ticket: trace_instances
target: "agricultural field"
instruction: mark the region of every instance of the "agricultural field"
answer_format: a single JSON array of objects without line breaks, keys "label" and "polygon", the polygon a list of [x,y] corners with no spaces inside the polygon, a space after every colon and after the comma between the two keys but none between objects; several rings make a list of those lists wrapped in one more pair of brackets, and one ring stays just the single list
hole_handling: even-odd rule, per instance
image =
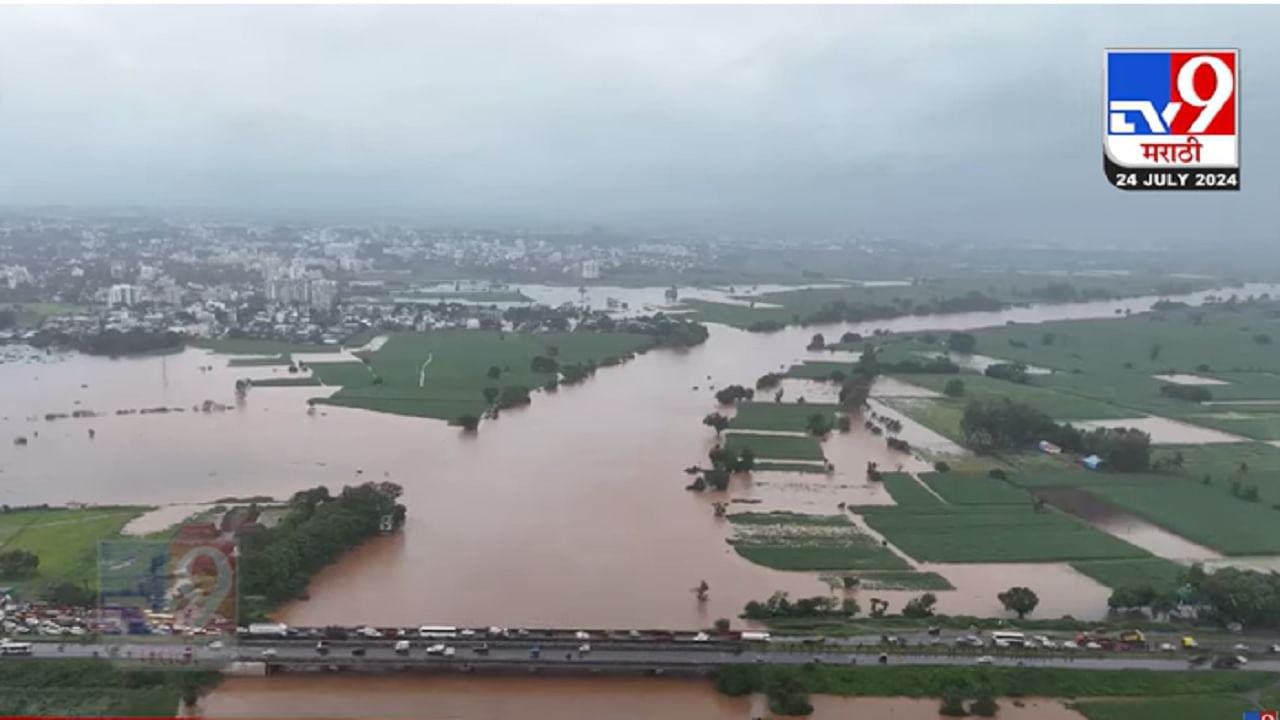
[{"label": "agricultural field", "polygon": [[40,559],[35,576],[5,582],[21,589],[35,589],[53,582],[94,583],[96,579],[97,547],[98,540],[116,538],[130,521],[146,512],[149,508],[121,506],[83,509],[17,510],[0,514],[0,551],[23,550],[35,553]]},{"label": "agricultural field", "polygon": [[881,474],[881,479],[890,495],[894,500],[897,506],[906,507],[941,507],[943,503],[913,476],[907,473],[888,472]]},{"label": "agricultural field", "polygon": [[1111,588],[1150,586],[1158,591],[1172,590],[1177,587],[1181,572],[1185,569],[1182,565],[1166,559],[1153,557],[1153,558],[1126,560],[1107,560],[1072,562],[1070,567],[1104,585]]},{"label": "agricultural field", "polygon": [[949,503],[955,505],[1016,505],[1029,506],[1031,502],[1030,493],[1001,480],[992,478],[984,474],[951,472],[943,473],[923,473],[919,478],[930,488]]},{"label": "agricultural field", "polygon": [[[653,339],[645,335],[624,333],[567,332],[532,335],[499,331],[448,331],[393,335],[379,349],[367,355],[368,369],[362,372],[357,363],[312,363],[308,365],[323,384],[342,386],[334,395],[315,402],[414,416],[453,419],[466,414],[480,416],[489,405],[484,396],[485,388],[524,387],[535,391],[554,377],[553,373],[533,372],[530,366],[533,357],[550,355],[555,348],[555,360],[562,365],[594,363],[600,364],[621,359],[650,346]],[[489,377],[489,368],[497,367],[499,377]]]},{"label": "agricultural field", "polygon": [[1280,536],[1273,531],[1280,518],[1280,512],[1263,503],[1248,501],[1234,497],[1221,487],[1206,486],[1183,480],[1164,483],[1158,487],[1138,485],[1095,485],[1085,488],[1087,492],[1180,536],[1228,555],[1255,555],[1280,554]]},{"label": "agricultural field", "polygon": [[279,366],[288,366],[292,363],[291,358],[286,352],[278,355],[266,356],[233,357],[228,360],[227,367],[256,367]]},{"label": "agricultural field", "polygon": [[751,449],[756,458],[772,460],[798,460],[823,461],[824,457],[820,442],[812,436],[755,434],[742,432],[732,432],[724,434],[724,449],[736,454],[747,448]]},{"label": "agricultural field", "polygon": [[806,360],[801,363],[793,365],[785,372],[785,377],[798,379],[819,380],[828,380],[833,373],[841,373],[847,376],[851,374],[854,366],[853,362]]},{"label": "agricultural field", "polygon": [[1071,706],[1089,720],[1205,720],[1209,718],[1242,718],[1243,712],[1258,709],[1254,703],[1241,696],[1216,695],[1212,696],[1194,696],[1151,698],[1136,700],[1102,700],[1077,702]]},{"label": "agricultural field", "polygon": [[837,590],[844,587],[844,577],[856,578],[858,590],[907,591],[931,591],[935,592],[954,590],[954,586],[943,576],[935,572],[927,571],[903,570],[905,571],[871,571],[825,575],[820,578]]},{"label": "agricultural field", "polygon": [[964,384],[964,395],[959,398],[944,398],[937,401],[956,404],[962,413],[965,403],[972,399],[1003,398],[1030,406],[1047,414],[1056,420],[1063,421],[1129,418],[1135,416],[1133,411],[1104,402],[1061,391],[1040,384],[1049,382],[1051,376],[1032,375],[1030,384],[1024,385],[969,372],[957,374],[911,374],[893,376],[902,381],[921,386],[942,393],[947,383],[954,379],[960,379]]},{"label": "agricultural field", "polygon": [[737,553],[754,563],[781,570],[910,570],[909,565],[900,557],[881,545],[873,538],[859,531],[846,516],[820,516],[789,513],[737,513],[727,517],[733,527],[733,535],[728,541]]},{"label": "agricultural field", "polygon": [[830,404],[804,403],[745,402],[739,404],[729,426],[733,430],[752,430],[806,432],[808,419],[815,414],[821,414],[829,423],[834,423],[839,406]]},{"label": "agricultural field", "polygon": [[196,347],[207,349],[220,354],[265,356],[292,353],[336,353],[340,351],[340,347],[336,345],[323,345],[272,340],[250,339],[194,339],[190,344]]},{"label": "agricultural field", "polygon": [[985,277],[957,278],[926,283],[880,286],[854,285],[832,288],[810,288],[764,293],[742,299],[760,303],[757,307],[688,299],[681,304],[693,310],[693,319],[745,328],[760,322],[791,324],[820,318],[815,316],[835,302],[856,308],[861,320],[883,319],[905,315],[988,310],[1016,303],[1067,301],[1092,298],[1133,296],[1161,292],[1187,292],[1204,283],[1184,281],[1171,282],[1166,278],[1156,276],[1115,278],[1091,277],[1052,278],[1008,275]]},{"label": "agricultural field", "polygon": [[1044,562],[1147,557],[1148,553],[1051,508],[1036,513],[1029,506],[942,506],[934,508],[862,507],[857,508],[869,526],[917,561],[946,563],[981,562]]}]

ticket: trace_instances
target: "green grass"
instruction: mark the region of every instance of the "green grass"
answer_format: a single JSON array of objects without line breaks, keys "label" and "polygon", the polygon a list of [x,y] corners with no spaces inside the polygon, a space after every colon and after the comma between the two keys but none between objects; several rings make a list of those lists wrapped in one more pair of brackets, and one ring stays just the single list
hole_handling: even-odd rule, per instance
[{"label": "green grass", "polygon": [[337,352],[341,349],[336,345],[323,345],[272,340],[250,339],[198,339],[191,342],[193,346],[208,349],[220,354],[249,355],[270,355],[290,353],[304,353]]},{"label": "green grass", "polygon": [[1248,502],[1231,496],[1220,487],[1205,486],[1185,481],[1169,481],[1157,488],[1139,485],[1095,485],[1087,487],[1086,491],[1178,535],[1228,555],[1259,555],[1280,553],[1280,536],[1273,531],[1280,518],[1280,513],[1261,503]]},{"label": "green grass", "polygon": [[943,473],[931,472],[920,475],[920,479],[949,503],[956,505],[1018,505],[1029,506],[1031,502],[1029,493],[1004,481],[991,478],[985,474],[951,472]]},{"label": "green grass", "polygon": [[1240,696],[1186,696],[1181,697],[1156,698],[1128,701],[1090,701],[1075,703],[1072,707],[1089,720],[1200,720],[1241,718],[1244,711],[1257,709],[1253,703]]},{"label": "green grass", "polygon": [[943,503],[913,476],[906,473],[884,472],[881,477],[886,489],[898,506],[911,507],[941,507]]},{"label": "green grass", "polygon": [[1174,589],[1178,584],[1179,577],[1184,567],[1175,562],[1162,558],[1155,557],[1143,559],[1090,561],[1071,562],[1074,569],[1108,587],[1112,588],[1149,586],[1159,591]]},{"label": "green grass", "polygon": [[[592,362],[600,364],[607,358],[621,358],[651,346],[653,340],[645,335],[622,333],[564,332],[533,335],[490,331],[449,330],[426,333],[393,334],[383,346],[369,357],[373,374],[357,371],[357,363],[313,364],[313,370],[325,384],[343,385],[333,396],[317,400],[323,403],[414,416],[452,419],[463,414],[481,415],[487,407],[483,392],[486,387],[522,386],[535,390],[553,377],[550,373],[532,373],[529,362],[536,356],[548,354],[548,345],[559,349],[556,358],[561,365]],[[502,374],[496,379],[486,376],[491,365],[499,368]],[[419,386],[420,372],[428,359],[423,386]],[[374,374],[382,379],[382,385],[374,384]]]},{"label": "green grass", "polygon": [[[1258,412],[1254,409],[1246,406],[1213,406],[1214,413],[1181,416],[1182,420],[1197,425],[1257,440],[1270,441],[1280,440],[1280,413],[1270,412]],[[1222,417],[1227,413],[1231,413],[1232,417]],[[1272,407],[1280,409],[1280,404]]]},{"label": "green grass", "polygon": [[960,426],[966,400],[953,398],[885,397],[878,400],[942,436],[959,444],[963,442]]},{"label": "green grass", "polygon": [[784,436],[733,432],[725,435],[724,446],[729,452],[738,453],[749,447],[757,458],[781,460],[824,460],[820,442],[812,436]]},{"label": "green grass", "polygon": [[[1240,693],[1258,690],[1276,682],[1277,674],[1264,672],[1214,671],[1107,670],[954,666],[910,666],[842,667],[830,665],[805,667],[798,673],[809,692],[848,696],[877,697],[940,697],[950,693],[972,698],[984,693],[1000,697],[1021,696],[1066,698],[1089,697],[1146,697],[1163,698],[1171,696]],[[793,667],[744,665],[724,672],[738,673],[748,687],[757,690],[764,687],[772,675],[797,672]],[[1202,720],[1213,720],[1214,716],[1205,716]]]},{"label": "green grass", "polygon": [[34,588],[53,582],[67,581],[93,584],[96,580],[97,540],[118,537],[122,528],[131,520],[147,511],[144,507],[120,507],[114,508],[71,510],[22,510],[0,515],[0,536],[3,540],[0,550],[29,550],[41,559],[35,576],[12,583],[19,588]]},{"label": "green grass", "polygon": [[0,714],[22,716],[145,716],[172,717],[180,701],[183,687],[208,688],[217,684],[221,676],[214,672],[135,670],[120,668],[105,660],[84,660],[36,659],[0,663]]},{"label": "green grass", "polygon": [[859,581],[858,590],[908,591],[948,591],[956,588],[943,576],[935,572],[925,571],[904,570],[902,571],[873,571],[827,575],[822,578],[830,583],[835,589],[843,588],[842,576],[856,577]]},{"label": "green grass", "polygon": [[829,422],[833,422],[839,406],[830,404],[804,403],[745,402],[738,405],[736,412],[730,423],[730,428],[741,430],[759,430],[805,432],[808,419],[815,414],[823,415]]},{"label": "green grass", "polygon": [[949,380],[960,379],[965,385],[965,395],[958,399],[960,403],[966,403],[970,400],[994,397],[1005,398],[1037,409],[1060,421],[1130,418],[1135,415],[1133,411],[1105,402],[1060,391],[1047,385],[1053,380],[1041,375],[1031,375],[1031,384],[1024,385],[988,377],[980,374],[967,372],[958,374],[946,375],[916,374],[894,376],[900,380],[921,386],[941,393]]},{"label": "green grass", "polygon": [[255,379],[253,382],[253,387],[291,387],[314,386],[320,386],[321,382],[317,379],[313,377],[306,377],[290,376],[286,377]]},{"label": "green grass", "polygon": [[758,472],[766,471],[785,472],[794,472],[816,474],[826,474],[826,467],[809,464],[799,463],[757,461],[754,466],[754,470]]},{"label": "green grass", "polygon": [[789,378],[816,380],[828,380],[833,372],[843,373],[846,377],[850,375],[854,366],[852,362],[818,361],[807,361],[800,364],[792,365],[784,375]]},{"label": "green grass", "polygon": [[749,561],[768,567],[785,570],[909,570],[908,564],[869,536],[861,532],[845,516],[812,516],[789,513],[742,513],[729,516],[734,526],[733,536],[729,541],[735,551]]},{"label": "green grass", "polygon": [[251,356],[245,357],[233,357],[228,360],[228,367],[249,367],[272,366],[287,366],[291,364],[291,358],[286,353],[281,355],[258,357]]},{"label": "green grass", "polygon": [[1029,506],[942,506],[935,508],[859,507],[868,525],[914,559],[926,562],[1048,562],[1074,560],[1147,557],[1147,552],[1052,509],[1039,513],[1033,512]]}]

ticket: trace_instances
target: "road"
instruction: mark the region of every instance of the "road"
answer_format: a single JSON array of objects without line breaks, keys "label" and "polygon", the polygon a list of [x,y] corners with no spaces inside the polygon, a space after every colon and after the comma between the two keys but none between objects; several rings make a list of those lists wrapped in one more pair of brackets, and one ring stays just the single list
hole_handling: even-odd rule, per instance
[{"label": "road", "polygon": [[[457,651],[453,658],[426,654],[425,647],[434,641],[414,640],[409,654],[397,654],[391,640],[330,642],[328,654],[319,654],[315,641],[254,642],[217,649],[193,645],[193,664],[221,666],[234,662],[264,662],[279,666],[325,666],[400,669],[404,666],[441,669],[471,665],[479,669],[486,665],[620,667],[672,670],[682,668],[709,668],[721,665],[754,663],[792,665],[816,662],[833,665],[877,665],[881,653],[848,645],[816,646],[810,651],[771,648],[766,644],[753,644],[737,652],[725,645],[630,642],[595,643],[588,653],[578,653],[576,644],[568,642],[540,643],[540,658],[530,659],[531,642],[515,640],[488,641],[488,653],[476,652],[483,640],[459,640],[446,643]],[[1193,669],[1185,653],[1166,657],[1135,653],[1034,655],[1024,651],[1018,654],[991,654],[991,666],[1115,670],[1139,669],[1168,671]],[[125,661],[180,662],[184,646],[145,644],[71,644],[37,643],[32,650],[35,658],[109,657]],[[928,646],[907,651],[899,650],[888,656],[888,665],[977,665],[976,653],[950,654]],[[1250,661],[1242,670],[1280,672],[1280,658],[1266,657]],[[359,646],[366,654],[358,657],[351,652]],[[275,652],[271,658],[263,655],[268,649]]]}]

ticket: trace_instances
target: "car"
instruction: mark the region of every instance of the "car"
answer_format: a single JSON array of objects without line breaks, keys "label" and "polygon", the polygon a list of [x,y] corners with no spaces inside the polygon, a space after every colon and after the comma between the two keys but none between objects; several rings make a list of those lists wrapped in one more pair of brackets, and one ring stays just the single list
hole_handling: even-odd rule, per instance
[{"label": "car", "polygon": [[765,660],[763,656],[761,655],[756,655],[754,659],[754,662],[759,663],[763,663]]},{"label": "car", "polygon": [[1280,653],[1280,644],[1272,644],[1269,649],[1271,653]]},{"label": "car", "polygon": [[927,629],[927,633],[932,636],[939,636],[941,632],[941,628],[938,626],[932,626]]},{"label": "car", "polygon": [[1102,645],[1096,641],[1088,641],[1085,645],[1086,649],[1094,650],[1098,650],[1102,649]]},{"label": "car", "polygon": [[541,650],[539,646],[535,646],[530,649],[529,654],[531,659],[536,659],[540,657]]},{"label": "car", "polygon": [[278,653],[274,648],[268,648],[261,651],[260,655],[264,658],[272,658],[277,657]]},{"label": "car", "polygon": [[1162,652],[1175,652],[1177,648],[1173,643],[1168,642],[1164,642],[1159,644],[1158,649]]},{"label": "car", "polygon": [[442,653],[444,657],[454,657],[456,654],[456,648],[450,646],[444,648],[443,653]]},{"label": "car", "polygon": [[884,653],[879,655],[878,662],[883,665],[888,664],[888,655]]},{"label": "car", "polygon": [[588,643],[582,643],[578,648],[578,652],[581,656],[591,652],[591,645]]},{"label": "car", "polygon": [[67,634],[74,636],[84,636],[87,632],[83,627],[77,626],[72,626],[66,630]]},{"label": "car", "polygon": [[496,626],[490,626],[487,631],[490,636],[507,636],[507,629]]},{"label": "car", "polygon": [[473,637],[477,634],[475,630],[467,628],[469,629],[463,629],[459,631],[459,637]]},{"label": "car", "polygon": [[435,644],[427,647],[425,652],[429,655],[443,655],[446,649],[446,646],[442,644]]},{"label": "car", "polygon": [[994,663],[994,657],[987,655],[989,656],[982,656],[976,659],[976,663],[982,665],[989,665]]},{"label": "car", "polygon": [[473,653],[480,655],[487,655],[490,650],[488,643],[481,643],[473,648]]},{"label": "car", "polygon": [[815,664],[822,664],[823,660],[821,656],[814,655],[811,661]]},{"label": "car", "polygon": [[194,655],[194,651],[192,647],[188,646],[182,650],[182,656],[186,659],[190,659]]},{"label": "car", "polygon": [[367,638],[378,638],[382,637],[382,633],[375,628],[366,626],[357,630],[357,634]]},{"label": "car", "polygon": [[641,637],[641,633],[637,630],[633,629],[628,632],[628,636],[633,639],[638,639]]},{"label": "car", "polygon": [[212,650],[220,650],[224,648],[224,643],[220,640],[216,640],[209,643],[208,648]]},{"label": "car", "polygon": [[590,638],[590,634],[588,632],[579,630],[575,632],[575,638],[581,640],[586,640]]},{"label": "car", "polygon": [[1061,645],[1062,649],[1067,650],[1075,650],[1079,648],[1079,646],[1077,642],[1073,640],[1064,640]]},{"label": "car", "polygon": [[351,650],[351,655],[357,657],[364,657],[366,654],[366,649],[363,647],[356,647]]},{"label": "car", "polygon": [[709,634],[705,632],[699,632],[693,637],[693,641],[698,642],[706,642],[710,640]]},{"label": "car", "polygon": [[409,653],[411,648],[410,642],[406,640],[398,640],[394,646],[394,651],[398,654],[404,655]]},{"label": "car", "polygon": [[1245,643],[1235,643],[1232,649],[1237,652],[1247,652],[1250,650],[1249,646]]}]

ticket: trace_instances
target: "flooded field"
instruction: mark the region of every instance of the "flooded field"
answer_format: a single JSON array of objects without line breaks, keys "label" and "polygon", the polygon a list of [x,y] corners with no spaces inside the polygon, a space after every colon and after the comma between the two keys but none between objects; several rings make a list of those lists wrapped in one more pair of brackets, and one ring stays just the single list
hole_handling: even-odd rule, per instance
[{"label": "flooded field", "polygon": [[[523,720],[649,720],[751,720],[762,718],[774,719],[762,697],[727,698],[717,693],[708,681],[668,679],[486,677],[428,677],[414,678],[330,676],[322,683],[311,677],[283,676],[271,678],[231,678],[199,704],[203,717],[234,719],[263,718],[320,718],[373,720],[403,718],[419,720],[506,720],[513,717]],[[938,701],[897,698],[851,698],[813,695],[814,720],[865,718],[904,720],[938,720]],[[1051,698],[1000,699],[999,717],[1005,720],[1081,720],[1081,716]]]},{"label": "flooded field", "polygon": [[1075,516],[1108,533],[1166,559],[1185,561],[1204,561],[1222,558],[1221,553],[1197,544],[1152,524],[1077,488],[1053,488],[1043,490],[1038,493],[1053,505]]},{"label": "flooded field", "polygon": [[[782,589],[801,596],[827,592],[814,573],[776,572],[744,561],[725,543],[726,525],[711,512],[716,496],[687,493],[683,468],[702,461],[716,440],[700,419],[715,408],[710,385],[751,384],[759,375],[802,360],[813,327],[758,335],[713,325],[708,343],[686,351],[654,351],[620,367],[604,369],[583,385],[535,395],[532,407],[507,412],[472,437],[439,422],[333,407],[307,415],[305,401],[325,388],[254,388],[238,403],[232,387],[238,377],[270,377],[281,368],[229,368],[224,358],[193,349],[170,356],[115,360],[74,355],[22,356],[0,366],[0,386],[6,397],[0,436],[30,438],[27,447],[0,441],[0,500],[11,505],[68,502],[161,504],[205,502],[226,496],[272,495],[281,499],[302,488],[384,478],[403,484],[410,514],[403,533],[370,543],[317,576],[309,599],[286,608],[283,618],[294,623],[418,623],[704,627],[717,617],[735,617],[745,603]],[[834,434],[823,444],[834,474],[772,474],[732,480],[729,496],[808,511],[834,511],[838,503],[888,503],[885,492],[864,479],[868,460],[887,468],[923,469],[925,462],[892,450],[856,423],[852,433]],[[1074,317],[1107,317],[1124,308],[1146,309],[1151,298],[830,326],[828,335],[886,326],[896,332],[927,328],[956,329]],[[1072,587],[1062,586],[1049,613],[1100,614],[1105,606],[1094,585],[1082,578]],[[940,610],[982,614],[996,610],[993,592],[969,592],[961,569],[956,593],[941,593]],[[961,450],[905,418],[902,436],[917,448]],[[1009,584],[1031,570],[1006,566],[982,571],[981,582]],[[710,601],[700,606],[688,590],[703,579],[710,585]],[[44,420],[46,413],[70,413],[93,409],[97,417]],[[787,384],[817,402],[822,383]],[[166,413],[116,415],[117,410],[166,407]],[[198,407],[209,399],[230,409],[205,412]],[[874,401],[875,412],[897,415]]]},{"label": "flooded field", "polygon": [[1135,428],[1149,434],[1153,445],[1164,444],[1201,444],[1245,442],[1245,438],[1220,431],[1192,425],[1163,417],[1141,417],[1137,418],[1089,421],[1075,423],[1081,428]]}]

